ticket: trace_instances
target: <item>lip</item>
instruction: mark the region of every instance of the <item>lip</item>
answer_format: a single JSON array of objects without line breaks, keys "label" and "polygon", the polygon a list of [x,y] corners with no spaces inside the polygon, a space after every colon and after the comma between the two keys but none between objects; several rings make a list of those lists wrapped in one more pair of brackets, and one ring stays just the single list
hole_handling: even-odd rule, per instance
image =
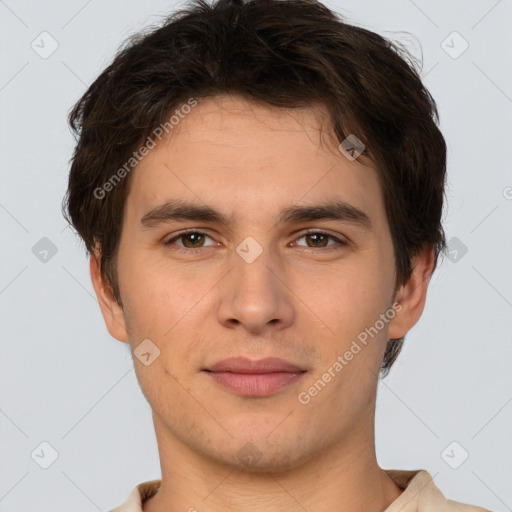
[{"label": "lip", "polygon": [[206,371],[217,372],[230,372],[244,374],[264,374],[280,372],[292,372],[296,373],[305,371],[305,370],[285,360],[274,357],[270,357],[257,360],[253,360],[243,357],[232,357],[220,361],[207,368]]},{"label": "lip", "polygon": [[258,360],[252,360],[242,357],[233,357],[218,362],[203,371],[217,383],[235,393],[243,396],[260,397],[269,396],[299,380],[307,371],[289,362],[282,359],[271,357]]}]

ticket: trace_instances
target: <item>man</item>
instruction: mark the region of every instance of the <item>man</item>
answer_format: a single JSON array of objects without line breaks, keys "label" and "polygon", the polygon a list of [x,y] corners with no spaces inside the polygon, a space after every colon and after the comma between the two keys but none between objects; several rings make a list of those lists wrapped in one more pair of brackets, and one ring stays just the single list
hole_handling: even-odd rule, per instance
[{"label": "man", "polygon": [[130,346],[140,387],[152,408],[163,478],[138,485],[118,511],[290,511],[397,512],[484,509],[447,500],[426,471],[383,470],[376,461],[374,434],[375,403],[379,372],[385,377],[401,349],[404,337],[422,315],[429,281],[446,243],[441,222],[446,165],[446,145],[437,125],[436,105],[414,69],[391,43],[371,32],[347,24],[320,3],[307,0],[219,0],[211,6],[201,1],[169,18],[162,27],[132,40],[86,92],[69,117],[79,138],[71,166],[66,213],[88,248],[92,281],[110,335]]}]

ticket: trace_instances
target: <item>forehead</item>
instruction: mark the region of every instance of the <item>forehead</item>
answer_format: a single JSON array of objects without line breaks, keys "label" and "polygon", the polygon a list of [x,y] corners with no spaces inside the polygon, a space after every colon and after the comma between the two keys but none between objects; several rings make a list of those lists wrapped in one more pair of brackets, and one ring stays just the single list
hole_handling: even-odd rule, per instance
[{"label": "forehead", "polygon": [[127,210],[138,213],[175,198],[192,200],[198,203],[215,204],[228,215],[234,212],[247,215],[264,210],[274,214],[292,204],[314,202],[321,200],[344,200],[367,212],[371,216],[378,216],[383,201],[375,170],[371,167],[348,159],[339,151],[330,127],[328,112],[321,106],[299,109],[285,109],[252,102],[236,96],[225,95],[202,100],[176,123],[170,131],[140,162],[133,173],[129,196],[127,200]]}]

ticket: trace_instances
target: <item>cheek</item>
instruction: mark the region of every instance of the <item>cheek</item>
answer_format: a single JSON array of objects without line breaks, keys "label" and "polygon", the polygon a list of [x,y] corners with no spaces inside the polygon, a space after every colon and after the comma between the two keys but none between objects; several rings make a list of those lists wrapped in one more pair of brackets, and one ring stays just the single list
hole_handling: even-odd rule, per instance
[{"label": "cheek", "polygon": [[169,346],[173,346],[175,350],[181,350],[176,345],[176,338],[182,340],[187,338],[191,329],[199,330],[206,317],[215,308],[211,303],[211,289],[222,275],[211,271],[199,271],[170,263],[164,258],[154,258],[150,263],[149,258],[140,257],[126,258],[119,270],[120,280],[122,279],[124,291],[125,317],[129,316],[132,329],[130,338],[134,342],[148,338],[152,340],[164,351]]},{"label": "cheek", "polygon": [[134,307],[133,311],[138,313],[152,309],[163,300],[167,300],[172,297],[172,293],[177,287],[169,270],[165,265],[165,259],[151,251],[137,246],[138,241],[136,236],[132,236],[133,242],[121,244],[119,252],[118,269],[119,279],[123,286],[123,290]]},{"label": "cheek", "polygon": [[387,306],[390,287],[390,280],[382,269],[375,265],[364,264],[359,266],[355,265],[349,268],[342,268],[329,279],[325,292],[316,296],[314,301],[321,306],[321,310],[326,311],[339,326],[364,323],[377,317]]},{"label": "cheek", "polygon": [[118,275],[121,288],[125,318],[130,327],[130,338],[134,344],[139,339],[157,337],[157,320],[162,318],[162,311],[168,312],[164,317],[170,320],[173,308],[169,308],[168,301],[172,298],[171,287],[166,283],[166,279],[152,268],[148,261],[138,260],[128,248],[124,248],[123,253],[124,257],[118,260]]},{"label": "cheek", "polygon": [[[376,372],[380,363],[386,343],[389,322],[383,323],[380,319],[390,305],[388,296],[392,293],[392,278],[389,274],[389,270],[379,263],[377,258],[367,258],[364,262],[362,258],[353,264],[341,268],[327,279],[322,280],[324,292],[308,293],[304,290],[305,303],[310,304],[312,309],[329,329],[325,331],[328,337],[322,345],[326,362],[334,360],[350,351],[346,360],[351,360],[349,373],[359,373],[363,365]],[[372,376],[368,371],[368,377]]]}]

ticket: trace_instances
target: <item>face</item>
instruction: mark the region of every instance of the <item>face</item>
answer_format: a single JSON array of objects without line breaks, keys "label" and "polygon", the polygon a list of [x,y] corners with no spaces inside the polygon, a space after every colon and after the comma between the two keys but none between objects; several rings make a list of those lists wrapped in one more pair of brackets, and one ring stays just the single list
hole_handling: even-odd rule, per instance
[{"label": "face", "polygon": [[[120,341],[128,341],[134,354],[147,354],[133,359],[140,386],[151,407],[158,436],[210,460],[236,467],[251,467],[253,471],[290,468],[329,448],[346,446],[358,436],[367,439],[372,431],[377,379],[387,339],[402,337],[421,313],[423,294],[403,286],[396,297],[393,246],[376,171],[344,156],[325,135],[327,114],[320,108],[281,110],[250,103],[235,96],[219,96],[201,101],[136,167],[126,202],[117,265],[122,309],[108,296],[93,257],[91,261],[93,280],[110,333]],[[240,375],[238,371],[211,371],[215,364],[234,356],[256,361],[270,357],[282,359],[295,367],[259,370],[260,375]],[[392,306],[396,300],[403,300],[398,308]]]}]

